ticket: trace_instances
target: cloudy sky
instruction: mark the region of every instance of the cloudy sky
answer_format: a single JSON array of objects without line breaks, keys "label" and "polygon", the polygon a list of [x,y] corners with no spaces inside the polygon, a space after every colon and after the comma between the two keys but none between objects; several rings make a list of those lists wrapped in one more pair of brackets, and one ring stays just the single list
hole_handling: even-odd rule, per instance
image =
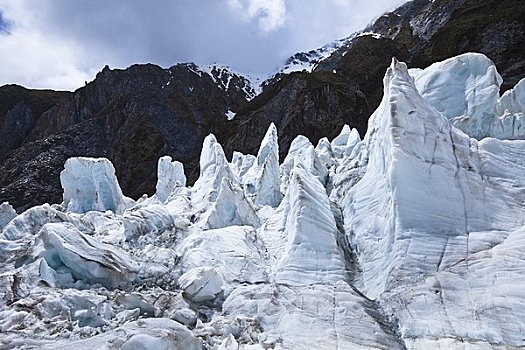
[{"label": "cloudy sky", "polygon": [[245,73],[273,72],[287,57],[296,52],[313,49],[362,29],[375,17],[402,4],[402,0],[151,0],[0,0],[0,84],[15,83],[28,87],[74,90],[93,78],[106,63],[112,68],[124,68],[132,64],[151,62],[167,68],[178,62],[194,61],[198,64],[223,63]]}]

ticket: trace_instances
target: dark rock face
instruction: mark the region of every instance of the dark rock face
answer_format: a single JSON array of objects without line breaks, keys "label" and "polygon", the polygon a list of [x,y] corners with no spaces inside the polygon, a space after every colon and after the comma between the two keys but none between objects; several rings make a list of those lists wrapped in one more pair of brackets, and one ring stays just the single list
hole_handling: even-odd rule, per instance
[{"label": "dark rock face", "polygon": [[189,64],[180,64],[167,70],[154,65],[136,65],[124,70],[112,70],[105,68],[92,83],[80,89],[44,112],[34,121],[21,147],[8,153],[0,168],[0,201],[7,200],[19,210],[44,202],[56,203],[62,201],[59,174],[66,159],[73,156],[101,156],[109,158],[115,166],[118,178],[125,194],[136,198],[145,193],[153,194],[156,178],[156,164],[159,157],[168,154],[188,166],[187,173],[190,180],[196,178],[199,153],[204,137],[211,132],[216,134],[221,142],[231,135],[232,128],[224,114],[229,110],[237,110],[247,103],[246,92],[242,89],[236,89],[233,84],[227,89],[214,81],[211,76],[197,70],[196,66]]},{"label": "dark rock face", "polygon": [[21,146],[34,128],[40,116],[58,102],[67,98],[71,94],[68,92],[63,92],[48,90],[31,90],[15,85],[7,85],[0,87],[0,161],[3,160],[8,152]]},{"label": "dark rock face", "polygon": [[514,86],[523,76],[525,72],[525,58],[523,54],[523,44],[525,37],[525,9],[522,2],[518,0],[440,0],[433,2],[422,0],[416,0],[379,19],[368,29],[384,35],[409,49],[410,55],[407,60],[411,66],[423,68],[435,62],[467,52],[481,52],[494,61],[504,79],[502,90],[504,91]]},{"label": "dark rock face", "polygon": [[365,134],[368,118],[377,106],[382,94],[382,79],[393,55],[402,58],[407,56],[406,50],[398,47],[390,39],[376,39],[366,36],[355,39],[352,53],[344,56],[339,64],[331,69],[319,70],[312,73],[301,72],[283,76],[275,83],[267,87],[264,92],[238,113],[235,120],[238,124],[237,135],[231,139],[227,146],[228,153],[237,150],[249,153],[255,153],[264,133],[271,122],[275,123],[279,132],[279,142],[281,157],[285,155],[292,140],[299,134],[305,135],[314,143],[324,136],[335,137],[346,122]]},{"label": "dark rock face", "polygon": [[[220,67],[211,67],[208,74],[191,64],[180,64],[166,70],[154,65],[135,65],[125,70],[103,69],[91,83],[73,93],[29,90],[15,86],[0,87],[0,203],[7,200],[19,210],[45,202],[55,203],[62,201],[59,174],[66,159],[72,156],[105,156],[114,163],[121,186],[126,195],[134,197],[154,192],[157,159],[164,154],[184,163],[190,184],[197,177],[198,159],[203,139],[209,133],[214,133],[230,155],[233,150],[254,154],[270,123],[274,122],[278,126],[281,157],[286,153],[290,143],[299,133],[308,136],[314,144],[322,136],[335,137],[345,123],[357,128],[363,136],[366,131],[368,118],[378,105],[382,95],[382,77],[393,56],[413,67],[426,67],[432,63],[469,51],[482,52],[494,61],[504,79],[502,90],[509,89],[525,76],[525,56],[522,51],[525,40],[525,6],[518,0],[414,0],[379,18],[365,30],[379,35],[361,35],[347,41],[328,58],[320,62],[312,73],[300,72],[279,75],[268,81],[262,94],[251,100],[255,93],[246,79]],[[316,57],[316,52],[293,55],[292,60],[304,62]],[[235,119],[228,122],[225,113],[229,110],[237,113]]]},{"label": "dark rock face", "polygon": [[66,160],[70,157],[79,155],[97,157],[106,155],[104,141],[96,136],[102,134],[101,126],[90,120],[73,126],[63,133],[55,134],[39,140],[27,143],[10,153],[0,167],[0,201],[8,201],[20,212],[34,205],[45,203],[58,203],[62,201],[62,190],[60,185],[59,176]]}]

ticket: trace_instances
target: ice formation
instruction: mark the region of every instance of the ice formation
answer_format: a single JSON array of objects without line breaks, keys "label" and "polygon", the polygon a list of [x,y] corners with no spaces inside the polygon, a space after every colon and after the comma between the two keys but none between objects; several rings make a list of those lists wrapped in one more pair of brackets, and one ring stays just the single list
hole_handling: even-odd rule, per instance
[{"label": "ice formation", "polygon": [[351,130],[348,125],[344,125],[344,126],[341,132],[331,143],[331,148],[333,153],[336,158],[341,158],[344,156],[350,156],[356,146],[361,140],[358,132],[355,128]]},{"label": "ice formation", "polygon": [[204,141],[199,164],[200,168],[200,175],[193,188],[195,194],[194,196],[213,203],[216,199],[220,190],[223,179],[233,181],[233,173],[228,163],[222,147],[217,141],[214,135],[211,134],[206,137]]},{"label": "ice formation", "polygon": [[218,274],[212,267],[200,267],[191,270],[182,275],[179,279],[178,282],[186,297],[194,302],[198,302],[211,301],[217,298],[218,295],[223,291],[222,288],[223,280],[220,274]]},{"label": "ice formation", "polygon": [[323,185],[326,185],[328,178],[328,169],[326,165],[319,157],[314,147],[306,137],[299,135],[292,142],[287,156],[284,160],[281,166],[281,191],[285,194],[289,183],[291,174],[293,169],[296,164],[302,164],[310,173],[314,174]]},{"label": "ice formation", "polygon": [[218,196],[211,209],[205,216],[205,227],[210,228],[220,228],[235,225],[250,225],[257,228],[260,226],[260,220],[257,214],[254,206],[246,197],[244,192],[240,187],[236,186],[227,179],[223,179]]},{"label": "ice formation", "polygon": [[[134,274],[138,269],[129,256],[122,252],[118,248],[101,243],[80,232],[71,223],[50,223],[43,226],[39,237],[43,243],[43,251],[39,254],[57,274],[67,275],[67,279],[71,280],[82,281],[93,284],[100,284],[107,288],[124,287],[132,282]],[[59,283],[65,287],[68,283]]]},{"label": "ice formation", "polygon": [[243,175],[242,183],[245,187],[246,193],[254,198],[254,203],[258,205],[268,205],[273,207],[277,206],[282,198],[282,194],[279,186],[280,182],[279,169],[279,156],[277,136],[277,129],[272,122],[263,139],[256,158],[251,168]]},{"label": "ice formation", "polygon": [[173,192],[175,188],[180,187],[186,187],[186,178],[184,172],[183,164],[177,161],[172,162],[172,158],[168,156],[165,156],[160,158],[158,162],[156,192],[156,196],[161,202],[165,202]]},{"label": "ice formation", "polygon": [[3,202],[5,203],[0,204],[0,231],[13,219],[17,216],[17,214],[13,207],[7,202]]},{"label": "ice formation", "polygon": [[270,265],[276,282],[293,286],[316,284],[332,284],[340,280],[345,280],[347,275],[344,256],[337,242],[338,231],[328,198],[321,183],[299,163],[292,171],[290,182],[286,195],[279,207],[261,230],[261,237],[265,242],[272,265]]},{"label": "ice formation", "polygon": [[200,160],[201,174],[193,187],[186,187],[182,165],[165,156],[159,160],[157,194],[134,203],[123,195],[108,159],[71,158],[62,174],[64,203],[38,206],[17,215],[8,204],[0,205],[0,348],[83,349],[445,349],[525,348],[525,176],[525,142],[521,125],[525,109],[525,85],[523,81],[499,97],[500,78],[492,62],[480,54],[465,54],[420,70],[408,70],[405,64],[394,60],[384,76],[384,99],[369,120],[368,132],[362,140],[356,130],[346,126],[334,140],[321,139],[315,148],[305,136],[295,138],[283,163],[279,166],[277,129],[271,124],[256,157],[235,152],[230,164],[213,134],[205,139]]},{"label": "ice formation", "polygon": [[96,159],[79,157],[68,159],[60,176],[61,183],[64,190],[64,200],[63,204],[69,211],[77,213],[84,213],[92,210],[103,211],[110,210],[118,214],[122,213],[130,203],[130,200],[124,197],[121,190],[115,175],[115,170],[112,164],[107,159],[101,158]]},{"label": "ice formation", "polygon": [[472,137],[479,139],[486,137],[492,137],[504,139],[525,139],[525,121],[523,113],[525,101],[525,84],[523,80],[512,90],[506,92],[500,99],[499,92],[502,79],[492,61],[482,54],[467,53],[432,65],[424,70],[413,71],[417,88],[422,97],[433,107],[446,117],[450,119],[452,124]]}]

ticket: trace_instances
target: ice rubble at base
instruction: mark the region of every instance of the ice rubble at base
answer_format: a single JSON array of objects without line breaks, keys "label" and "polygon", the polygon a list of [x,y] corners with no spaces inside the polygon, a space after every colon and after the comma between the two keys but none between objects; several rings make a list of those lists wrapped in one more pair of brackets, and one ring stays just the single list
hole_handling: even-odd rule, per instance
[{"label": "ice rubble at base", "polygon": [[123,196],[109,160],[78,158],[69,159],[63,173],[64,203],[35,207],[17,216],[7,204],[0,205],[0,347],[5,348],[26,348],[125,349],[425,349],[456,348],[481,349],[525,346],[525,281],[525,141],[481,138],[488,135],[512,139],[523,138],[521,124],[525,103],[525,80],[500,97],[498,93],[501,80],[491,62],[479,54],[467,54],[416,71],[395,60],[384,77],[384,98],[369,122],[368,134],[362,140],[356,130],[346,126],[332,142],[323,137],[315,148],[306,137],[296,137],[282,165],[278,163],[277,129],[271,125],[256,156],[235,153],[230,164],[213,134],[205,138],[200,163],[200,177],[193,187],[186,187],[182,165],[165,156],[159,160],[157,194],[134,202]]},{"label": "ice rubble at base", "polygon": [[[44,250],[40,255],[44,258],[47,264],[52,270],[49,274],[64,272],[69,275],[70,280],[81,280],[87,283],[98,283],[108,288],[124,287],[133,281],[133,275],[137,269],[131,258],[116,248],[99,242],[77,230],[71,223],[50,223],[43,226],[39,237],[42,241]],[[47,282],[54,285],[55,281]]]}]

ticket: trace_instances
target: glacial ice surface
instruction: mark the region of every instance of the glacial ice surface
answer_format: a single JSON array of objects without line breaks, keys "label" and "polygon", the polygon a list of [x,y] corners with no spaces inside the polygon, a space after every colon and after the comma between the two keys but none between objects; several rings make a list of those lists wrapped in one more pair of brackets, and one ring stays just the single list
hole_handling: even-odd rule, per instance
[{"label": "glacial ice surface", "polygon": [[171,157],[167,156],[159,158],[158,165],[157,173],[156,196],[161,202],[165,202],[177,187],[186,187],[186,178],[184,173],[184,169],[182,163],[175,161],[173,162]]},{"label": "glacial ice surface", "polygon": [[159,159],[157,193],[134,202],[123,195],[110,162],[104,159],[69,158],[61,177],[64,190],[64,203],[38,206],[17,215],[8,204],[0,204],[0,348],[7,349],[289,349],[503,349],[525,347],[525,143],[522,124],[525,106],[525,80],[499,97],[501,79],[494,66],[484,55],[469,53],[441,62],[422,70],[410,70],[395,58],[384,76],[384,99],[369,120],[368,132],[363,139],[348,124],[332,142],[323,137],[315,148],[305,136],[295,138],[283,163],[279,165],[277,129],[271,124],[256,156],[235,152],[230,163],[213,134],[205,138],[200,160],[200,176],[193,187],[186,186],[182,165],[167,156]]},{"label": "glacial ice surface", "polygon": [[0,231],[13,219],[17,216],[17,214],[13,207],[7,202],[3,202],[5,203],[0,204]]},{"label": "glacial ice surface", "polygon": [[91,210],[102,211],[110,210],[118,214],[122,213],[130,203],[130,199],[124,197],[121,190],[115,175],[115,170],[110,161],[104,158],[95,159],[91,158],[78,157],[68,159],[60,176],[61,183],[64,190],[64,200],[63,204],[69,211],[79,213],[84,213]]},{"label": "glacial ice surface", "polygon": [[279,156],[277,134],[277,129],[272,122],[263,139],[256,158],[252,166],[246,172],[242,178],[242,184],[247,194],[253,198],[255,204],[260,205],[266,205],[276,207],[280,202],[282,198],[282,194],[280,191],[280,179]]},{"label": "glacial ice surface", "polygon": [[500,97],[499,92],[502,79],[492,61],[482,54],[467,53],[434,64],[423,70],[413,71],[417,88],[422,97],[433,107],[450,119],[452,124],[472,137],[479,139],[486,137],[493,137],[501,139],[525,139],[525,118],[523,113],[525,101],[525,83],[523,79],[511,90],[506,92]]}]

